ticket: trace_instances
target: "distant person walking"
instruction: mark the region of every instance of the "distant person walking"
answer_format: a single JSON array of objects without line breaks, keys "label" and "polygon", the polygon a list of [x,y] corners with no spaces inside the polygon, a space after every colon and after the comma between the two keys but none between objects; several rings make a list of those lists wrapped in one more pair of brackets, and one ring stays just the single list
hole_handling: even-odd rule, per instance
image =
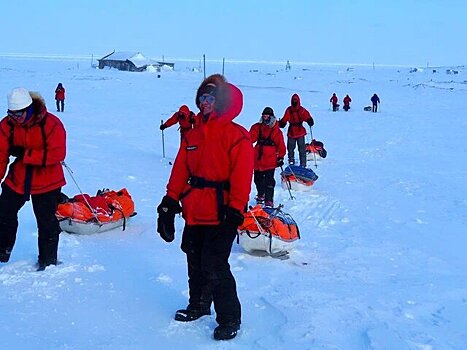
[{"label": "distant person walking", "polygon": [[300,98],[298,94],[293,94],[291,101],[291,106],[287,107],[282,118],[279,122],[280,128],[284,128],[288,122],[290,124],[287,133],[287,142],[288,160],[289,164],[295,164],[294,152],[297,144],[298,146],[299,159],[301,167],[306,167],[306,153],[305,140],[306,130],[301,123],[307,122],[310,127],[314,125],[314,121],[308,110],[301,106],[300,102]]},{"label": "distant person walking", "polygon": [[338,101],[338,96],[337,98],[336,93],[333,93],[333,94],[330,99],[330,103],[332,104],[332,109],[334,112],[337,111],[339,106]]},{"label": "distant person walking", "polygon": [[377,94],[376,93],[371,97],[372,107],[372,112],[376,113],[378,109],[378,105],[380,102],[380,100]]},{"label": "distant person walking", "polygon": [[55,90],[55,98],[56,102],[57,112],[64,112],[64,107],[65,93],[65,89],[62,84],[63,83],[59,83],[57,86],[57,88]]},{"label": "distant person walking", "polygon": [[350,102],[352,101],[349,95],[348,94],[344,97],[343,102],[343,108],[346,112],[347,111],[350,109]]}]

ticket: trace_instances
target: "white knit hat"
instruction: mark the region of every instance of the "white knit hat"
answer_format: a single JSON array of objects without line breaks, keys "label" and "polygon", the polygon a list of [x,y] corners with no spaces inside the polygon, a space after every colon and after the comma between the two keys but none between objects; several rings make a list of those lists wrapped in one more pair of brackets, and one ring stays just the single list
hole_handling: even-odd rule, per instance
[{"label": "white knit hat", "polygon": [[32,104],[32,99],[30,94],[28,90],[22,87],[17,87],[19,88],[15,88],[9,93],[7,97],[8,103],[8,109],[12,111],[15,111],[23,109],[27,107]]}]

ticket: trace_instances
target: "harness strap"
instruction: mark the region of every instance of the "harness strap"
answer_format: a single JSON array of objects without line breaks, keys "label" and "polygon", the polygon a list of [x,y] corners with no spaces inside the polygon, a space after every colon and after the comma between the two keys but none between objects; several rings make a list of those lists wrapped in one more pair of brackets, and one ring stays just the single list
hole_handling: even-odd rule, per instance
[{"label": "harness strap", "polygon": [[[206,188],[214,188],[216,191],[216,198],[218,213],[218,217],[219,221],[223,221],[225,212],[224,205],[224,196],[223,192],[224,190],[228,191],[230,188],[230,183],[227,181],[211,181],[201,177],[191,176],[188,180],[188,184],[193,188],[203,189]],[[184,193],[185,197],[188,193],[188,191]]]}]

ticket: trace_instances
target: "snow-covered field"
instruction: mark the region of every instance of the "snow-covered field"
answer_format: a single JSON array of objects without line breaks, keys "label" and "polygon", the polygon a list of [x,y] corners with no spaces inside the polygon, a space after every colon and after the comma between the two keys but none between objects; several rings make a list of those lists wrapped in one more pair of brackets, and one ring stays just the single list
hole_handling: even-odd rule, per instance
[{"label": "snow-covered field", "polygon": [[[287,260],[251,256],[235,243],[230,261],[237,280],[243,313],[242,328],[237,338],[228,342],[213,341],[214,315],[185,325],[173,321],[174,311],[187,303],[186,258],[179,248],[183,219],[177,218],[177,240],[170,245],[162,241],[156,232],[156,206],[161,199],[179,143],[179,134],[175,126],[165,131],[166,160],[162,158],[160,119],[167,119],[183,103],[194,109],[194,94],[204,75],[196,70],[198,63],[176,62],[175,72],[135,73],[93,69],[90,61],[22,59],[0,58],[0,104],[6,112],[6,93],[18,85],[43,93],[50,111],[55,112],[54,89],[59,81],[68,90],[64,113],[58,113],[68,132],[67,162],[81,190],[93,194],[100,188],[127,188],[134,198],[138,215],[130,221],[126,231],[116,230],[92,236],[61,235],[59,258],[63,264],[36,273],[37,241],[36,225],[29,202],[21,211],[18,239],[9,263],[0,265],[0,349],[68,350],[83,349],[393,349],[467,349],[467,160],[467,115],[464,104],[467,99],[467,73],[464,67],[437,67],[410,73],[410,67],[293,66],[287,73],[284,65],[226,63],[225,76],[244,91],[244,109],[236,121],[248,128],[257,121],[264,107],[271,106],[280,118],[296,91],[315,119],[313,137],[324,142],[329,156],[318,164],[308,163],[319,176],[311,192],[296,193],[293,201],[278,182],[275,198],[298,222],[302,236]],[[341,100],[348,93],[353,99],[351,111],[332,113],[328,100],[334,91]],[[375,91],[382,101],[378,114],[362,111]],[[63,190],[70,196],[79,191],[67,172],[68,185]],[[207,74],[222,71],[221,63],[207,63]],[[450,68],[458,70],[459,74],[446,74]]]}]

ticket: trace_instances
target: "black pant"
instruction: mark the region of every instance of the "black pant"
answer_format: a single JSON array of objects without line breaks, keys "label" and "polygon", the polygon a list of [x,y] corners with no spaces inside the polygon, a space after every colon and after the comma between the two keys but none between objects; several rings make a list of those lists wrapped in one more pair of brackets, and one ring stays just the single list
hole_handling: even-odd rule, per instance
[{"label": "black pant", "polygon": [[274,177],[275,169],[272,169],[263,171],[254,170],[254,182],[256,186],[258,197],[264,197],[266,202],[273,202],[274,196],[274,188],[276,183]]},{"label": "black pant", "polygon": [[373,104],[372,107],[372,111],[376,113],[378,108],[378,105],[377,104]]},{"label": "black pant", "polygon": [[[56,103],[57,111],[59,111],[63,112],[64,110],[64,100],[56,100]],[[61,109],[60,107],[61,105]]]},{"label": "black pant", "polygon": [[[60,194],[61,188],[41,194],[31,195],[33,210],[37,221],[38,233],[39,264],[47,265],[56,264],[60,229],[59,223],[55,215],[57,207],[57,199]],[[18,224],[18,213],[25,203],[24,195],[15,192],[9,188],[6,184],[2,184],[2,192],[0,196],[0,249],[11,251],[15,243],[16,239]]]},{"label": "black pant", "polygon": [[241,317],[241,306],[237,295],[235,279],[231,272],[228,261],[231,251],[232,245],[237,233],[237,229],[235,227],[224,225],[219,226],[197,225],[190,226],[186,225],[183,232],[181,249],[186,253],[188,266],[189,302],[189,308],[209,308],[213,300],[216,313],[216,321],[220,324],[224,324],[230,322],[236,322],[240,323]]}]

